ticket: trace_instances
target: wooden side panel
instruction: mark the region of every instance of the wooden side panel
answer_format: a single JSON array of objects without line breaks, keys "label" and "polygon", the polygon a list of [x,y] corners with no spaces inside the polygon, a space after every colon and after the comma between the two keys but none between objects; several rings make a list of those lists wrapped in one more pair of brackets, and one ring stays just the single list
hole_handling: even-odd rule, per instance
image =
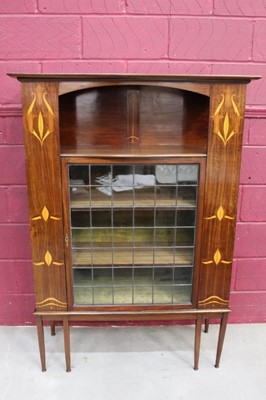
[{"label": "wooden side panel", "polygon": [[203,308],[219,308],[228,307],[233,256],[235,228],[237,209],[237,203],[243,127],[245,91],[245,85],[234,84],[230,85],[222,84],[215,84],[212,88],[210,110],[210,119],[208,147],[205,201],[204,208],[200,282],[198,307]]},{"label": "wooden side panel", "polygon": [[62,206],[60,157],[60,151],[58,135],[58,84],[46,82],[40,83],[22,83],[23,118],[25,137],[26,159],[28,187],[29,216],[30,220],[34,277],[36,296],[36,310],[67,310],[65,279],[65,269],[64,252]]}]

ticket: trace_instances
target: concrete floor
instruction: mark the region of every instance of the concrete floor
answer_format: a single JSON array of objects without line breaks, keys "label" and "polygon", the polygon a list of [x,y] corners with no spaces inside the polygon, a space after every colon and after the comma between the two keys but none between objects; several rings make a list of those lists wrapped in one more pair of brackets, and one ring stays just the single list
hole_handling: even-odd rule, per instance
[{"label": "concrete floor", "polygon": [[0,327],[0,400],[88,400],[177,400],[181,399],[214,400],[226,399],[247,400],[266,400],[266,324],[250,325],[229,325],[226,336],[220,368],[216,370],[213,365],[215,357],[218,325],[211,325],[209,334],[202,334],[200,365],[199,371],[193,371],[193,354],[194,332],[193,326],[106,328],[71,328],[72,372],[66,374],[64,361],[62,328],[58,327],[56,337],[50,337],[49,329],[45,327],[46,345],[47,372],[41,372],[40,366],[36,331],[34,327]]}]

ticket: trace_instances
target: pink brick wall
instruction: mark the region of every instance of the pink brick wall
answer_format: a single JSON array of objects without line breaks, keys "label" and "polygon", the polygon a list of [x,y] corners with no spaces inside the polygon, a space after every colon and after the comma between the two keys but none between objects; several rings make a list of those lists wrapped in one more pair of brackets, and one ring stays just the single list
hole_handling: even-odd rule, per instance
[{"label": "pink brick wall", "polygon": [[261,75],[264,79],[251,83],[248,88],[247,106],[235,255],[231,299],[232,307],[231,322],[258,322],[266,320],[266,99],[266,5],[265,0],[139,0],[0,0],[0,7],[0,226],[0,324],[29,324],[33,322],[32,313],[34,305],[27,212],[26,186],[19,83],[6,76],[7,72],[96,72],[223,74]]}]

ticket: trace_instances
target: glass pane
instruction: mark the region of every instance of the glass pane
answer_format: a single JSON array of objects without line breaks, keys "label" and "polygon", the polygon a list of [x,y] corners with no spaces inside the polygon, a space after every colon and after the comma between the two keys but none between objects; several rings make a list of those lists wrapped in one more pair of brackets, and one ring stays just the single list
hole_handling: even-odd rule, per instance
[{"label": "glass pane", "polygon": [[177,187],[175,186],[157,186],[156,189],[156,203],[157,207],[163,206],[166,207],[168,206],[173,207],[177,205]]},{"label": "glass pane", "polygon": [[132,268],[126,268],[128,269],[122,268],[115,268],[114,271],[114,285],[117,286],[131,286],[133,282],[133,273]]},{"label": "glass pane", "polygon": [[110,227],[112,226],[111,217],[111,210],[93,210],[91,213],[91,217],[92,221],[91,226],[94,227]]},{"label": "glass pane", "polygon": [[160,184],[176,184],[177,182],[177,167],[176,165],[172,165],[166,164],[168,165],[156,165],[155,171],[156,179],[159,185]]},{"label": "glass pane", "polygon": [[92,165],[90,166],[91,172],[91,185],[100,185],[104,187],[105,186],[111,186],[112,178],[112,173],[111,166],[105,165]]},{"label": "glass pane", "polygon": [[74,286],[87,286],[91,287],[92,285],[92,270],[90,269],[76,269],[73,271],[74,275],[73,273]]},{"label": "glass pane", "polygon": [[184,206],[186,205],[189,206],[194,206],[196,205],[197,193],[197,187],[195,186],[179,186],[178,191],[178,195],[177,193],[178,199],[178,203]]},{"label": "glass pane", "polygon": [[116,227],[128,227],[133,226],[133,210],[118,210],[114,209],[113,212],[113,226]]},{"label": "glass pane", "polygon": [[148,287],[142,286],[144,287],[134,287],[134,303],[137,304],[152,304],[153,302],[153,292],[152,287]]},{"label": "glass pane", "polygon": [[99,288],[94,288],[93,295],[94,293],[94,303],[95,305],[99,304],[113,304],[113,290],[110,286],[110,288],[98,287]]},{"label": "glass pane", "polygon": [[164,209],[166,210],[161,209],[157,209],[156,212],[156,226],[175,226],[176,223],[175,218],[176,213],[175,210],[170,210]]},{"label": "glass pane", "polygon": [[87,210],[83,211],[83,210],[76,211],[72,210],[71,213],[71,226],[74,227],[90,227],[90,212]]},{"label": "glass pane", "polygon": [[92,288],[86,287],[87,288],[78,287],[74,287],[74,303],[77,305],[88,305],[93,304],[93,292]]},{"label": "glass pane", "polygon": [[161,229],[157,228],[156,230],[155,228],[155,245],[159,247],[163,247],[161,246],[167,247],[174,246],[175,244],[175,236],[176,230],[174,229],[166,229],[168,228]]},{"label": "glass pane", "polygon": [[137,229],[135,227],[134,232],[134,245],[138,247],[150,247],[154,245],[154,229],[145,228]]},{"label": "glass pane", "polygon": [[134,216],[134,222],[136,227],[153,227],[154,225],[154,209],[152,208],[150,209],[135,209]]},{"label": "glass pane", "polygon": [[192,286],[190,285],[187,286],[177,286],[173,287],[173,303],[180,304],[184,303],[185,304],[191,304]]},{"label": "glass pane", "polygon": [[95,269],[94,267],[93,274],[93,284],[94,288],[96,287],[103,286],[108,287],[113,285],[112,273],[112,269],[108,268],[101,268]]},{"label": "glass pane", "polygon": [[110,207],[112,203],[112,191],[110,186],[97,186],[91,189],[91,207]]},{"label": "glass pane", "polygon": [[88,229],[72,229],[72,245],[75,247],[89,247],[91,242],[91,231]]},{"label": "glass pane", "polygon": [[98,247],[99,246],[104,246],[111,247],[112,245],[112,230],[107,228],[108,229],[102,229],[98,228],[100,229],[92,229],[91,232],[92,242],[92,246]]},{"label": "glass pane", "polygon": [[178,246],[193,246],[194,242],[194,229],[186,228],[177,228],[175,232],[176,232],[176,236],[175,245]]},{"label": "glass pane", "polygon": [[154,303],[172,303],[173,297],[173,290],[171,286],[161,287],[157,286],[159,287],[154,287]]},{"label": "glass pane", "polygon": [[114,303],[117,304],[132,304],[132,291],[133,291],[132,287],[115,287],[114,290]]},{"label": "glass pane", "polygon": [[137,286],[147,286],[151,284],[153,279],[153,269],[151,268],[135,268],[134,271],[134,285]]},{"label": "glass pane", "polygon": [[87,165],[73,165],[69,167],[69,175],[70,185],[72,186],[89,185],[90,183],[89,166]]},{"label": "glass pane", "polygon": [[176,226],[195,226],[196,223],[195,218],[195,210],[177,210],[176,215]]},{"label": "glass pane", "polygon": [[194,164],[185,164],[183,165],[178,165],[178,183],[180,184],[184,183],[189,184],[189,183],[194,184],[192,183],[196,184],[198,180],[198,166]]}]

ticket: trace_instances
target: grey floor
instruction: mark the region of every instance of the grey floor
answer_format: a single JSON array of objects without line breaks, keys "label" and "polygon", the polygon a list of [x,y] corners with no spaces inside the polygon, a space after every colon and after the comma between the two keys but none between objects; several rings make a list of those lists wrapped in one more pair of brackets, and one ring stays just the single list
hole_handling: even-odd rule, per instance
[{"label": "grey floor", "polygon": [[67,400],[112,400],[147,400],[177,400],[181,399],[214,400],[226,399],[247,400],[266,400],[266,324],[252,324],[248,325],[228,325],[220,369],[215,369],[213,365],[215,357],[218,325],[211,325],[209,334],[202,334],[200,365],[199,371],[193,371],[193,353],[194,331],[193,326],[141,327],[117,328],[113,327],[103,328],[71,328],[72,372],[66,374],[64,361],[62,328],[58,327],[56,337],[51,337],[47,328],[45,327],[47,367],[47,372],[41,372],[35,327],[0,327],[0,400],[44,400],[62,399]]}]

